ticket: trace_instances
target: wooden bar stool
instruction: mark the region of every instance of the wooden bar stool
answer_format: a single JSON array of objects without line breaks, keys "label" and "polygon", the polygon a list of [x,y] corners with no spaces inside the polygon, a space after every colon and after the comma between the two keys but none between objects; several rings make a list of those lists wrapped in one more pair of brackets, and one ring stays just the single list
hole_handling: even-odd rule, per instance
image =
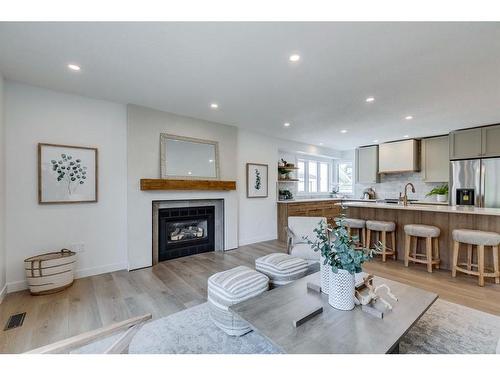
[{"label": "wooden bar stool", "polygon": [[[346,218],[338,218],[340,217],[334,219],[336,224],[341,221],[346,228],[350,238],[354,233],[358,237],[358,241],[356,245],[361,247],[365,247],[366,241],[366,221],[362,219]],[[357,232],[353,233],[353,230]]]},{"label": "wooden bar stool", "polygon": [[[404,225],[405,237],[405,256],[404,261],[405,267],[408,267],[409,261],[416,263],[422,263],[427,265],[427,271],[431,273],[434,264],[438,270],[440,262],[439,245],[439,241],[440,229],[437,227],[428,225],[412,224]],[[419,254],[417,251],[419,238],[421,239],[425,239],[426,243],[426,249],[425,254]],[[415,247],[411,250],[413,239],[415,240]]]},{"label": "wooden bar stool", "polygon": [[[484,287],[484,277],[494,277],[496,285],[500,283],[500,269],[499,256],[500,234],[493,232],[488,232],[476,230],[461,229],[457,229],[452,232],[454,243],[453,252],[452,277],[456,277],[456,271],[479,277],[478,284]],[[493,266],[494,272],[485,272],[485,264],[484,260],[485,252],[485,247],[491,248],[493,253]],[[467,245],[467,263],[458,263],[460,247],[462,243]],[[473,252],[473,246],[477,247],[477,264],[472,264]],[[458,266],[466,266],[466,269]],[[473,271],[474,267],[477,271]]]},{"label": "wooden bar stool", "polygon": [[[385,262],[387,256],[392,256],[396,261],[397,257],[396,242],[396,238],[395,234],[396,224],[393,222],[384,221],[368,220],[366,223],[367,232],[366,247],[371,248],[372,231],[376,235],[380,234],[380,241],[382,244],[382,250],[380,251],[374,248],[376,254],[382,255],[382,261]],[[391,241],[391,249],[387,245],[387,236],[390,235]]]}]

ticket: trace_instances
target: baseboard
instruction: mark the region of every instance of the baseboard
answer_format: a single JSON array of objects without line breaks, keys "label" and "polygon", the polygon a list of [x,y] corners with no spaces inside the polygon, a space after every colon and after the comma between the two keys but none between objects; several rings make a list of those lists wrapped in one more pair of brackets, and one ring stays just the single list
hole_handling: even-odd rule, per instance
[{"label": "baseboard", "polygon": [[242,246],[251,244],[265,241],[276,240],[277,238],[278,237],[274,234],[272,235],[264,236],[260,237],[256,237],[244,239],[240,239],[239,242],[239,246]]},{"label": "baseboard", "polygon": [[0,304],[1,304],[3,300],[7,293],[7,285],[6,283],[0,291]]},{"label": "baseboard", "polygon": [[[117,263],[103,266],[81,269],[75,271],[75,279],[112,272],[120,270],[127,269],[128,265],[125,263]],[[7,283],[5,288],[7,293],[10,293],[23,290],[28,289],[28,286],[26,280],[16,281]]]}]

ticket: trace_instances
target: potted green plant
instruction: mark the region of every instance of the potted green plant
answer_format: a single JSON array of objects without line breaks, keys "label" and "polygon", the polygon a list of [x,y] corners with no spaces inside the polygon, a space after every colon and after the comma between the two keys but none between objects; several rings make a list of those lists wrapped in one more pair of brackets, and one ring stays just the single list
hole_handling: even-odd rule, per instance
[{"label": "potted green plant", "polygon": [[438,202],[444,202],[448,201],[448,197],[449,189],[448,184],[443,184],[432,189],[426,196],[431,196],[435,195]]},{"label": "potted green plant", "polygon": [[350,310],[354,308],[355,279],[355,274],[361,272],[361,268],[362,264],[373,256],[371,249],[356,248],[354,244],[358,241],[356,236],[350,237],[343,222],[344,215],[342,215],[336,223],[336,228],[321,221],[314,230],[316,237],[315,241],[307,240],[313,249],[320,252],[321,256],[321,287],[323,292],[327,292],[329,299],[329,304],[333,307],[342,310]]}]

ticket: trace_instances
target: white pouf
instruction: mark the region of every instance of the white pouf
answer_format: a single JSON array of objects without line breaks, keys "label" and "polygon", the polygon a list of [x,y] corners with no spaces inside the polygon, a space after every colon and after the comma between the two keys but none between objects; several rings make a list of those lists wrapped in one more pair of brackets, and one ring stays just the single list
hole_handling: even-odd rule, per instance
[{"label": "white pouf", "polygon": [[261,294],[269,288],[269,278],[263,274],[244,266],[240,266],[235,268],[212,275],[208,280],[208,302],[210,309],[210,316],[215,325],[231,336],[240,336],[252,330],[249,324],[245,321],[239,318],[229,310],[229,306],[236,304]]},{"label": "white pouf", "polygon": [[278,286],[285,285],[303,277],[306,275],[309,266],[308,262],[303,259],[282,253],[274,253],[256,259],[255,264],[256,270],[268,276],[272,285]]}]

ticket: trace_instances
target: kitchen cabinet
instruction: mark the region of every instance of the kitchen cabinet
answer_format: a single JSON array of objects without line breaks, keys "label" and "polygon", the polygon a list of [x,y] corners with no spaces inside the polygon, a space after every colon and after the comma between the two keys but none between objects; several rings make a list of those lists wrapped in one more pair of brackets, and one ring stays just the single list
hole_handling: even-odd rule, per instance
[{"label": "kitchen cabinet", "polygon": [[419,140],[409,139],[411,140],[400,141],[381,144],[379,147],[379,173],[394,173],[415,171],[419,171],[420,167],[420,152],[419,148],[420,144]]},{"label": "kitchen cabinet", "polygon": [[484,127],[455,131],[450,134],[450,160],[478,158],[483,157],[496,157],[500,156],[500,125],[496,125]]},{"label": "kitchen cabinet", "polygon": [[449,136],[438,136],[440,137],[424,138],[421,142],[421,157],[422,177],[425,182],[449,182]]},{"label": "kitchen cabinet", "polygon": [[496,125],[494,126],[482,127],[482,157],[500,157],[500,125]]},{"label": "kitchen cabinet", "polygon": [[378,146],[369,146],[356,149],[355,157],[356,183],[376,183],[379,181],[378,170]]},{"label": "kitchen cabinet", "polygon": [[482,153],[482,128],[475,128],[473,129],[461,130],[450,133],[450,146],[449,150],[450,150],[449,156],[450,160],[459,159],[465,159],[481,157]]}]

